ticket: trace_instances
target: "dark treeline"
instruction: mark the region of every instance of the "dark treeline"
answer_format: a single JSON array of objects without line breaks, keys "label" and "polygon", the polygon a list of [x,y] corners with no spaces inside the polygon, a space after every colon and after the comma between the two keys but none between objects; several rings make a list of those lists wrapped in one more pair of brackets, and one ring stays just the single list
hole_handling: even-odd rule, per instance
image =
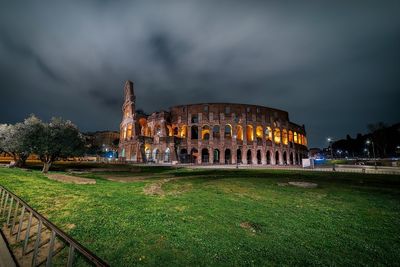
[{"label": "dark treeline", "polygon": [[376,157],[383,158],[399,156],[400,150],[400,122],[391,126],[388,126],[382,123],[377,123],[368,125],[369,134],[358,134],[354,139],[350,135],[346,135],[346,139],[342,139],[334,142],[332,146],[336,157],[339,150],[343,156],[344,155],[351,157],[364,157],[368,156],[373,157],[373,153],[375,152]]}]

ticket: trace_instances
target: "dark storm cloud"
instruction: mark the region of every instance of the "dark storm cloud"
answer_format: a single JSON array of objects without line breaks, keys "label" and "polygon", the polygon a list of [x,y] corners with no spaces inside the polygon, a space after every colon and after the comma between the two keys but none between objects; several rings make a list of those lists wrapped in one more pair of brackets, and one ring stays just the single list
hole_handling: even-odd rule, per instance
[{"label": "dark storm cloud", "polygon": [[291,120],[306,125],[311,145],[323,146],[327,136],[341,137],[366,130],[366,123],[381,121],[392,123],[400,120],[398,101],[400,97],[400,25],[398,1],[292,1],[196,1],[78,1],[27,3],[12,1],[0,5],[0,83],[2,112],[0,122],[14,122],[33,112],[45,119],[53,115],[65,117],[74,121],[84,130],[117,129],[120,121],[124,80],[134,80],[138,107],[150,112],[174,105],[195,102],[240,102],[270,106],[289,111]]}]

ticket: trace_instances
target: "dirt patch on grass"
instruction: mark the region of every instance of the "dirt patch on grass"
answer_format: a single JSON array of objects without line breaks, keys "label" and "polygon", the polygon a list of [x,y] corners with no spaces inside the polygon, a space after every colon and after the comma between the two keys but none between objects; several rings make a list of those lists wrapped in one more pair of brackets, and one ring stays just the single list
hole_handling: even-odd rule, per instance
[{"label": "dirt patch on grass", "polygon": [[315,188],[319,185],[318,184],[309,182],[288,182],[288,184],[294,186],[304,188]]},{"label": "dirt patch on grass", "polygon": [[113,175],[115,176],[103,176],[103,178],[104,178],[111,181],[126,183],[133,182],[140,182],[145,181],[145,180],[150,178],[157,177],[168,179],[175,177],[173,176],[164,176],[158,175],[160,176],[150,175],[132,176],[117,176]]},{"label": "dirt patch on grass", "polygon": [[61,174],[55,173],[51,173],[53,174],[47,174],[46,177],[52,180],[53,180],[65,183],[84,184],[96,184],[96,180],[92,179],[85,178],[68,175]]},{"label": "dirt patch on grass", "polygon": [[192,184],[185,184],[174,189],[168,192],[165,192],[162,188],[162,186],[166,183],[174,180],[183,179],[182,177],[175,177],[173,178],[165,178],[149,185],[145,186],[143,190],[145,195],[153,195],[160,196],[171,195],[175,196],[189,191],[192,189]]},{"label": "dirt patch on grass", "polygon": [[253,234],[254,234],[258,233],[262,231],[261,225],[258,224],[253,222],[247,221],[245,221],[240,223],[240,227],[244,229]]}]

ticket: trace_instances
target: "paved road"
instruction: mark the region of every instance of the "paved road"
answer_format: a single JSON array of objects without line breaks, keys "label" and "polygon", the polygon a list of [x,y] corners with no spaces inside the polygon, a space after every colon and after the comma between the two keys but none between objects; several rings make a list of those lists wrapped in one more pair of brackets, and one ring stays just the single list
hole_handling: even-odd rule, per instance
[{"label": "paved road", "polygon": [[1,231],[0,233],[0,267],[15,267],[16,265],[9,251],[5,241],[3,238]]}]

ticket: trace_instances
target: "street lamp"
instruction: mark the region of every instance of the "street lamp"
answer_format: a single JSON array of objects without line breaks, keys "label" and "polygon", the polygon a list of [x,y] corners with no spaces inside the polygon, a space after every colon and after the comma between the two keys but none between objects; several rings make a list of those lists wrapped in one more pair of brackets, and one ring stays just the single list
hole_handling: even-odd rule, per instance
[{"label": "street lamp", "polygon": [[327,140],[329,143],[331,157],[332,165],[332,170],[335,171],[335,165],[333,161],[333,139],[329,137],[328,136]]},{"label": "street lamp", "polygon": [[371,143],[372,147],[374,160],[374,164],[376,170],[377,169],[377,165],[376,158],[375,154],[374,145],[373,141],[367,140],[366,143],[368,145],[370,145]]}]

